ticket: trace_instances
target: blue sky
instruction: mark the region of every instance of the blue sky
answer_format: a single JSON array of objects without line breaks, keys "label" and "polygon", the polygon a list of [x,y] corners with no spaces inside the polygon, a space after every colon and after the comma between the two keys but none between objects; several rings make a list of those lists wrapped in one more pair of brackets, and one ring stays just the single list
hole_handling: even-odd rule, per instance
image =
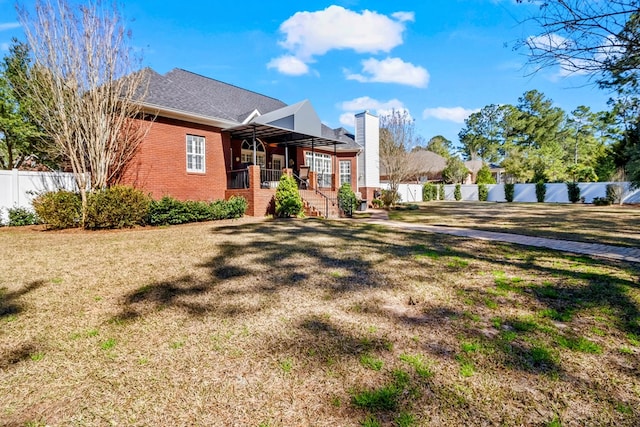
[{"label": "blue sky", "polygon": [[[380,114],[396,109],[406,109],[415,120],[417,132],[426,139],[440,134],[456,143],[465,117],[488,104],[514,104],[525,91],[538,89],[568,113],[580,105],[590,106],[594,111],[605,110],[608,94],[590,84],[586,75],[565,76],[560,67],[546,69],[532,75],[526,64],[526,52],[512,49],[516,41],[534,34],[536,29],[521,23],[538,6],[518,3],[513,0],[434,0],[410,2],[370,1],[314,1],[296,2],[272,1],[252,2],[131,0],[124,2],[123,13],[132,32],[132,44],[142,52],[143,64],[163,73],[178,67],[277,98],[289,104],[309,98],[325,124],[334,127],[343,126],[352,130],[353,114],[365,110]],[[5,55],[11,37],[24,38],[12,0],[0,0],[0,55]]]}]

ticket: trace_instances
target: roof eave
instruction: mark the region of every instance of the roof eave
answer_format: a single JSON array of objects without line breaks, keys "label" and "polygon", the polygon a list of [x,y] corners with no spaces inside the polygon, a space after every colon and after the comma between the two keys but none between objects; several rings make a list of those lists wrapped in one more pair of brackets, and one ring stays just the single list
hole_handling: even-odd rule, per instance
[{"label": "roof eave", "polygon": [[148,113],[158,115],[164,117],[180,120],[222,128],[227,128],[233,126],[237,126],[238,122],[228,120],[195,114],[150,103],[142,103],[143,110]]}]

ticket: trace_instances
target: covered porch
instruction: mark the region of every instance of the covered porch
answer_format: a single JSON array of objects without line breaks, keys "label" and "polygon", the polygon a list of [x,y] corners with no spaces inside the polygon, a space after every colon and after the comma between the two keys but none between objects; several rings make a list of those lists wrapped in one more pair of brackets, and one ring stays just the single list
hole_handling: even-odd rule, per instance
[{"label": "covered porch", "polygon": [[[301,188],[324,196],[326,205],[328,200],[334,198],[340,181],[337,146],[346,143],[330,135],[323,135],[323,128],[317,115],[308,100],[297,104],[256,117],[248,123],[225,129],[230,138],[231,161],[227,171],[227,197],[234,195],[241,195],[249,201],[249,215],[258,216],[267,214],[276,188],[283,173],[289,174],[295,178]],[[308,172],[308,176],[301,176],[301,171]]]}]

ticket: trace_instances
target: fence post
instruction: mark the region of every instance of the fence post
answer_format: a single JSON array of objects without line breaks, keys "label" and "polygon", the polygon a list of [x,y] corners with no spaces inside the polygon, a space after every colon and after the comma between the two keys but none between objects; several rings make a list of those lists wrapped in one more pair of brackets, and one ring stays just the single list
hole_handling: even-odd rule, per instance
[{"label": "fence post", "polygon": [[11,207],[15,207],[19,205],[20,193],[19,177],[19,173],[18,169],[13,168],[11,176]]}]

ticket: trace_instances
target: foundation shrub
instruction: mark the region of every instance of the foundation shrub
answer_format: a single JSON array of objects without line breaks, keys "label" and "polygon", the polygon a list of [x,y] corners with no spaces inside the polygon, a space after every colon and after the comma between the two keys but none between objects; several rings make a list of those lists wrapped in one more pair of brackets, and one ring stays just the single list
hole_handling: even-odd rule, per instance
[{"label": "foundation shrub", "polygon": [[339,189],[337,197],[339,207],[345,216],[350,217],[353,215],[353,211],[355,210],[358,203],[356,196],[351,187],[349,183],[344,183]]},{"label": "foundation shrub", "polygon": [[303,202],[298,190],[297,184],[294,178],[288,175],[283,174],[276,190],[275,199],[275,212],[278,217],[294,217],[300,215],[303,209]]},{"label": "foundation shrub", "polygon": [[94,191],[88,194],[85,224],[85,228],[90,229],[106,229],[129,228],[138,225],[145,225],[148,215],[151,198],[140,190],[134,188],[129,186],[117,185],[102,190]]},{"label": "foundation shrub", "polygon": [[228,200],[217,200],[210,203],[202,201],[180,201],[168,196],[166,196],[159,200],[155,200],[150,203],[149,210],[147,217],[147,223],[151,225],[173,225],[194,222],[237,218],[241,217],[245,214],[248,204],[245,198],[233,196]]},{"label": "foundation shrub", "polygon": [[62,229],[78,227],[80,225],[82,204],[80,194],[64,190],[60,190],[55,192],[48,192],[40,195],[33,200],[32,204],[36,214],[40,220],[48,229]]},{"label": "foundation shrub", "polygon": [[24,226],[36,224],[39,222],[38,218],[34,211],[26,208],[20,207],[8,208],[8,226]]}]

